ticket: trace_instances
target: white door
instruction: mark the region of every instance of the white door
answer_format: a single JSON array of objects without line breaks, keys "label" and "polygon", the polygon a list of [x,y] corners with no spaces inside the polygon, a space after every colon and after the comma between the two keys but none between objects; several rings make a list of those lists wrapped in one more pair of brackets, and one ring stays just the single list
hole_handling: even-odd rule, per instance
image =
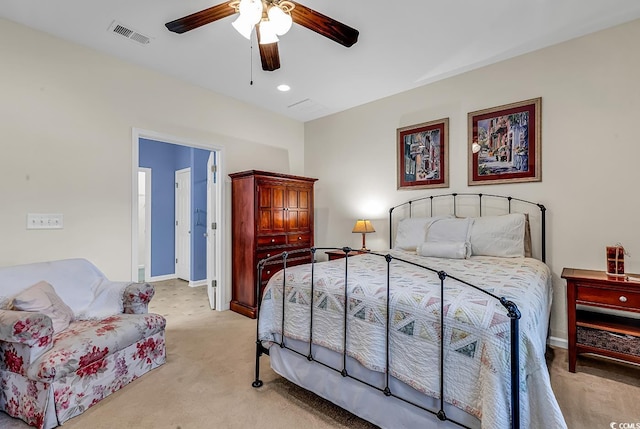
[{"label": "white door", "polygon": [[139,168],[138,181],[139,196],[138,203],[138,262],[139,267],[137,281],[149,281],[151,274],[151,188],[152,172],[151,168],[144,168]]},{"label": "white door", "polygon": [[217,261],[217,251],[216,247],[217,235],[217,207],[216,202],[217,194],[217,174],[215,162],[215,153],[211,152],[208,159],[207,168],[207,231],[206,235],[207,239],[207,258],[206,262],[207,274],[207,291],[211,310],[216,308],[216,289],[218,284]]},{"label": "white door", "polygon": [[190,181],[191,173],[190,168],[175,171],[175,237],[176,247],[175,252],[176,256],[175,269],[176,277],[185,280],[190,281],[190,248],[191,241],[190,237],[191,231],[191,216]]}]

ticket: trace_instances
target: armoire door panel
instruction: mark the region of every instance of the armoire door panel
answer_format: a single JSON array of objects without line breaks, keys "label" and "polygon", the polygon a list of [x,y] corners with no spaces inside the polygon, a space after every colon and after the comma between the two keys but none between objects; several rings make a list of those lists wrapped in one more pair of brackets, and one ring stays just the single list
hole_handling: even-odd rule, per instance
[{"label": "armoire door panel", "polygon": [[298,207],[301,209],[309,209],[309,192],[305,190],[298,192],[298,200],[299,202]]},{"label": "armoire door panel", "polygon": [[288,214],[288,230],[291,231],[295,231],[299,229],[299,214],[298,212],[293,210],[289,210],[287,214]]},{"label": "armoire door panel", "polygon": [[298,208],[299,206],[298,190],[294,189],[290,189],[288,192],[287,207],[291,209],[292,208]]},{"label": "armoire door panel", "polygon": [[298,228],[300,229],[304,229],[306,230],[310,228],[310,221],[309,212],[307,211],[299,211],[298,214]]},{"label": "armoire door panel", "polygon": [[260,209],[267,208],[271,208],[272,206],[272,195],[271,188],[267,187],[260,187],[258,192],[259,196],[259,207]]},{"label": "armoire door panel", "polygon": [[258,232],[269,232],[273,229],[272,214],[272,210],[266,210],[262,209],[259,211],[259,215]]},{"label": "armoire door panel", "polygon": [[272,189],[272,207],[275,208],[285,208],[285,188],[283,187],[275,187],[273,188]]},{"label": "armoire door panel", "polygon": [[285,212],[282,208],[281,210],[273,210],[272,213],[273,224],[272,225],[272,231],[277,232],[284,231],[286,230],[285,219]]}]

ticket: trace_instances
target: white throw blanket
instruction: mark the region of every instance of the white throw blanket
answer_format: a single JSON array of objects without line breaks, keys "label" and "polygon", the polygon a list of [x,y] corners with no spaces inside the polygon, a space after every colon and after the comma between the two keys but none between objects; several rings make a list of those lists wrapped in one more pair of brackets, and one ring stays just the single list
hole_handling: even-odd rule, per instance
[{"label": "white throw blanket", "polygon": [[88,319],[101,318],[116,314],[123,313],[123,297],[124,289],[132,282],[114,282],[109,280],[100,270],[87,260],[78,258],[28,264],[0,268],[0,292],[3,296],[0,299],[6,303],[15,295],[30,286],[40,281],[45,281],[52,285],[57,295],[73,310],[75,319]]},{"label": "white throw blanket", "polygon": [[[501,304],[492,298],[451,278],[445,280],[444,310],[445,314],[444,352],[445,356],[445,401],[481,419],[483,428],[492,429],[510,427],[510,357],[509,338],[510,320]],[[521,420],[523,428],[565,428],[566,424],[552,390],[544,356],[548,319],[552,297],[550,272],[547,266],[535,259],[517,258],[473,257],[469,259],[449,259],[427,258],[399,251],[392,251],[394,256],[437,269],[481,287],[498,296],[504,296],[518,305],[522,315],[520,323],[520,378]],[[440,283],[436,273],[398,261],[392,261],[390,272],[391,283],[390,304],[390,374],[429,396],[439,397]],[[347,291],[347,353],[369,369],[384,372],[386,365],[386,295],[387,265],[383,257],[375,255],[363,255],[350,258]],[[315,343],[341,353],[343,349],[343,318],[345,277],[343,260],[315,264],[313,338]],[[286,313],[285,336],[308,342],[311,273],[310,265],[287,268],[285,303]],[[281,331],[283,271],[271,279],[265,290],[259,321],[259,336],[264,341],[273,340]]]}]

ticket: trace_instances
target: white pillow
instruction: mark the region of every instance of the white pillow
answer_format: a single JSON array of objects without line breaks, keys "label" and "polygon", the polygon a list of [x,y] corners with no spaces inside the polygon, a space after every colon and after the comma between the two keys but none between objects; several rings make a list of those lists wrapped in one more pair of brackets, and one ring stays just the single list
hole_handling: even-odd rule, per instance
[{"label": "white pillow", "polygon": [[475,218],[471,230],[471,236],[470,238],[473,255],[495,256],[502,257],[524,257],[525,215],[521,213],[512,214],[497,216],[484,216]]},{"label": "white pillow", "polygon": [[116,282],[110,281],[105,278],[101,278],[93,282],[90,289],[93,293],[93,299],[89,305],[84,309],[76,313],[76,319],[80,320],[99,319],[123,313],[123,297],[125,288],[132,282]]},{"label": "white pillow", "polygon": [[44,314],[50,317],[53,325],[54,333],[60,332],[68,327],[74,316],[73,312],[62,300],[56,293],[52,285],[44,281],[40,281],[19,293],[13,297],[12,307],[14,310],[35,312]]},{"label": "white pillow", "polygon": [[427,229],[426,241],[433,242],[468,242],[470,235],[470,227],[474,220],[470,218],[448,218],[446,219],[439,219],[430,224]]},{"label": "white pillow", "polygon": [[400,249],[404,250],[415,251],[419,245],[425,241],[427,227],[436,220],[447,218],[450,216],[438,216],[434,217],[424,217],[406,218],[401,220],[398,225],[394,246],[395,249]]},{"label": "white pillow", "polygon": [[[439,253],[443,255],[439,257],[446,257],[450,258],[455,257],[459,250],[463,250],[461,258],[466,258],[471,255],[470,236],[470,232],[473,219],[469,218],[447,218],[445,219],[439,219],[431,223],[427,229],[426,239],[426,243],[434,243],[443,244],[440,246],[425,246],[422,252],[436,253],[431,255],[422,255],[425,256],[438,256]],[[457,247],[457,251],[453,250]]]}]

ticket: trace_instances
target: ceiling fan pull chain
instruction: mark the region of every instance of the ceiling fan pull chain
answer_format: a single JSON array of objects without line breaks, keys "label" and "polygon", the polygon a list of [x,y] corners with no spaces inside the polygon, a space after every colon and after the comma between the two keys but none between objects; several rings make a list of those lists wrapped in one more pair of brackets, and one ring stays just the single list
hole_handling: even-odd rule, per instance
[{"label": "ceiling fan pull chain", "polygon": [[250,39],[250,86],[254,85],[253,84],[253,51],[252,53],[253,47],[253,41],[254,40]]}]

